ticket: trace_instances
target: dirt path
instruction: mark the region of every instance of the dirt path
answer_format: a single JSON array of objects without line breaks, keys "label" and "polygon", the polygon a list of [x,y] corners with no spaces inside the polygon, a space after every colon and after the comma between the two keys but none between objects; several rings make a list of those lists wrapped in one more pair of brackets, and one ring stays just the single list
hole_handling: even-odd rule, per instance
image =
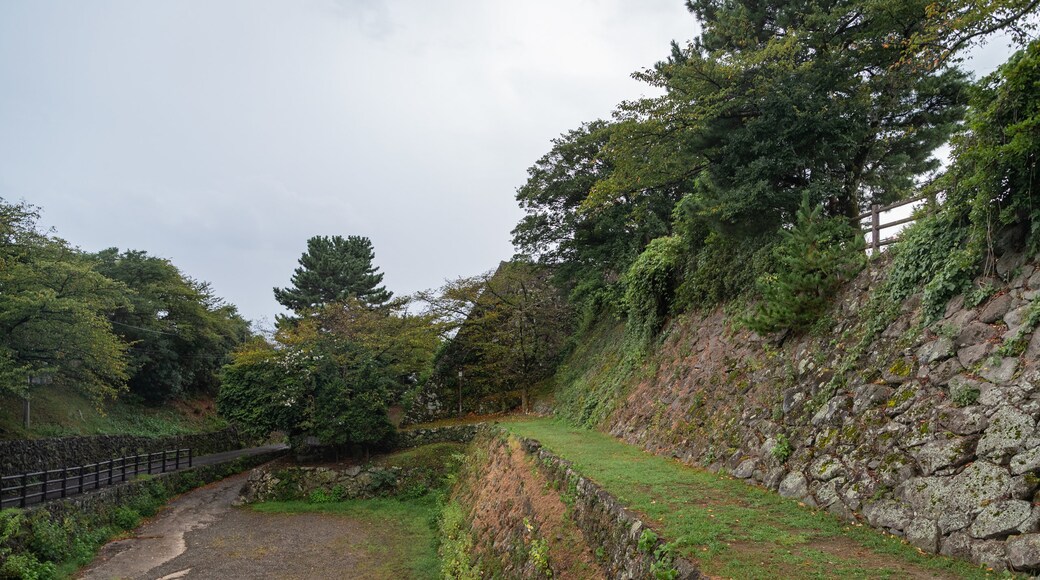
[{"label": "dirt path", "polygon": [[239,474],[180,496],[157,516],[138,528],[131,538],[110,543],[101,550],[97,559],[77,577],[85,579],[165,579],[198,578],[247,579],[264,578],[378,578],[387,576],[374,570],[381,563],[373,562],[380,540],[378,532],[369,525],[341,515],[317,514],[267,514],[231,506],[248,474]]}]

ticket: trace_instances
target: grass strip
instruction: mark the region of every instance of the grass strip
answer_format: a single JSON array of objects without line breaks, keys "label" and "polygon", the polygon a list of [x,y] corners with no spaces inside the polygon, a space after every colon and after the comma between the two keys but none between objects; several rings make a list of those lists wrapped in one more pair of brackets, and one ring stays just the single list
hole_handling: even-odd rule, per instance
[{"label": "grass strip", "polygon": [[549,418],[502,423],[513,434],[538,440],[550,451],[571,462],[577,471],[599,484],[625,505],[643,516],[645,521],[671,542],[677,553],[698,562],[703,572],[713,576],[754,579],[797,578],[991,578],[1000,576],[968,562],[925,553],[897,538],[862,525],[842,521],[830,514],[722,474],[691,467],[674,460],[655,455],[603,433],[577,428]]}]

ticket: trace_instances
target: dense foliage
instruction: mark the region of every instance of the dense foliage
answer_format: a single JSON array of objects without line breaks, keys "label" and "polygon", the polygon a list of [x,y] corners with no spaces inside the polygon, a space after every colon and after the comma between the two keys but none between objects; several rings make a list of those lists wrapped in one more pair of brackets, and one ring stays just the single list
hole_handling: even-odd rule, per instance
[{"label": "dense foliage", "polygon": [[450,282],[437,291],[425,291],[419,297],[429,305],[428,314],[438,322],[442,333],[451,338],[437,354],[433,378],[438,385],[459,392],[469,401],[515,391],[520,393],[522,405],[526,410],[531,388],[552,376],[572,329],[572,316],[565,299],[550,281],[551,271],[545,267],[522,261],[503,262],[496,271]]},{"label": "dense foliage", "polygon": [[[711,307],[743,294],[760,300],[756,328],[807,327],[826,304],[825,291],[803,291],[815,282],[842,279],[846,274],[820,274],[823,262],[855,264],[857,216],[866,208],[911,196],[940,166],[932,153],[962,126],[973,91],[969,141],[957,150],[964,153],[980,139],[1002,143],[1003,149],[974,154],[973,164],[997,171],[989,176],[969,170],[959,178],[959,186],[993,190],[979,208],[999,212],[1004,223],[1023,219],[1024,207],[1008,197],[1007,190],[1027,192],[1030,175],[1028,106],[1001,93],[992,79],[976,91],[957,63],[961,51],[1000,29],[1023,41],[1029,35],[1037,2],[1028,0],[933,4],[930,0],[821,2],[688,0],[687,7],[702,22],[701,34],[686,44],[674,43],[669,58],[634,76],[659,90],[659,95],[620,104],[613,121],[589,123],[553,142],[552,150],[529,170],[530,179],[516,194],[527,215],[512,232],[519,252],[555,266],[573,302],[587,313],[627,313],[641,335],[655,333],[667,315],[690,307]],[[1018,114],[1009,133],[982,132],[980,122]],[[804,199],[814,225],[793,231]],[[1000,82],[1028,85],[1030,78],[1023,72]]]},{"label": "dense foliage", "polygon": [[97,271],[109,278],[122,283],[128,288],[128,304],[115,310],[109,317],[114,332],[129,346],[130,391],[150,401],[156,402],[185,394],[216,393],[217,372],[228,360],[229,352],[249,337],[249,324],[238,314],[236,309],[215,296],[208,284],[189,279],[169,261],[140,251],[119,252],[115,247],[94,255]]},{"label": "dense foliage", "polygon": [[786,329],[803,330],[813,325],[826,310],[831,298],[840,286],[856,274],[865,263],[863,238],[843,218],[827,218],[822,215],[822,208],[811,204],[806,195],[793,227],[781,233],[782,239],[775,247],[776,272],[763,276],[759,281],[762,298],[755,311],[746,321],[750,328],[763,333]]},{"label": "dense foliage", "polygon": [[126,346],[113,331],[107,317],[109,313],[128,304],[128,293],[125,286],[106,277],[96,270],[91,259],[68,245],[65,241],[41,232],[37,225],[38,211],[27,204],[9,204],[0,199],[0,391],[28,396],[30,380],[46,378],[69,388],[80,389],[98,400],[118,394],[128,377]]},{"label": "dense foliage", "polygon": [[222,414],[260,437],[276,430],[284,432],[297,444],[313,436],[323,445],[377,447],[391,442],[395,432],[388,413],[391,406],[398,403],[429,374],[432,358],[441,338],[431,316],[409,314],[407,299],[390,299],[390,293],[375,286],[382,277],[372,263],[373,251],[366,237],[310,238],[309,249],[292,279],[296,288],[275,291],[276,298],[308,296],[295,303],[297,318],[283,319],[272,343],[258,338],[233,353],[233,361],[223,369],[218,405]]},{"label": "dense foliage", "polygon": [[38,227],[39,210],[25,203],[8,203],[0,198],[0,392],[28,398],[35,384],[49,383],[86,393],[98,402],[117,395],[129,386],[133,392],[155,403],[188,393],[215,392],[216,374],[228,351],[247,337],[250,329],[234,308],[214,296],[208,285],[189,279],[167,260],[151,257],[144,252],[108,250],[95,254],[85,253]]}]

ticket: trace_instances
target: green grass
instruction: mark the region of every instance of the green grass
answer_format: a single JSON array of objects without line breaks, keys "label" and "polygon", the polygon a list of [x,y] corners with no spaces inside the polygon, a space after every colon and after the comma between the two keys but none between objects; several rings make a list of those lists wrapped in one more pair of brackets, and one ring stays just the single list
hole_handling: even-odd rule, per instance
[{"label": "green grass", "polygon": [[439,500],[435,493],[418,498],[406,499],[381,498],[316,504],[303,501],[279,502],[266,502],[250,506],[256,511],[263,513],[319,513],[339,515],[353,519],[370,529],[371,541],[361,546],[370,557],[363,569],[353,571],[357,576],[426,579],[437,579],[440,566],[437,551],[436,522],[440,512]]},{"label": "green grass", "polygon": [[424,445],[373,458],[373,464],[384,466],[398,466],[406,469],[415,468],[426,468],[443,470],[454,454],[463,454],[466,449],[466,444],[445,442]]},{"label": "green grass", "polygon": [[226,422],[217,416],[211,399],[173,403],[160,407],[150,407],[121,400],[107,403],[100,408],[93,402],[81,394],[59,386],[44,386],[35,390],[31,400],[31,428],[27,430],[23,428],[22,401],[18,397],[0,397],[0,439],[30,439],[61,436],[119,434],[155,437],[213,431],[226,427]]},{"label": "green grass", "polygon": [[639,514],[682,555],[698,563],[706,574],[728,577],[774,579],[780,577],[823,578],[907,578],[909,569],[945,577],[976,578],[993,577],[993,573],[960,560],[925,554],[897,538],[861,525],[847,523],[833,516],[727,476],[695,468],[647,452],[602,433],[575,428],[558,421],[543,419],[502,424],[514,434],[539,440],[548,449],[573,463],[577,471],[593,480]]}]

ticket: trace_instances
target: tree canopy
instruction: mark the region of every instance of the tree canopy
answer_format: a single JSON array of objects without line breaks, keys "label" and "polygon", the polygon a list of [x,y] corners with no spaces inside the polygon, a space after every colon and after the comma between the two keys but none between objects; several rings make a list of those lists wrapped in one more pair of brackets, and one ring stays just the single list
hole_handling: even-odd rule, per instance
[{"label": "tree canopy", "polygon": [[115,309],[109,316],[114,331],[129,345],[130,391],[152,402],[158,402],[185,394],[204,392],[216,393],[218,371],[228,360],[228,353],[249,336],[249,324],[238,313],[236,308],[215,297],[209,285],[189,278],[168,260],[152,256],[142,251],[127,250],[121,253],[114,247],[93,255],[98,273],[124,284],[129,291],[127,304]]},{"label": "tree canopy", "polygon": [[526,410],[531,388],[551,377],[573,327],[571,311],[565,299],[551,282],[551,270],[531,262],[513,261],[503,263],[493,272],[447,282],[440,290],[421,292],[419,298],[428,304],[430,315],[441,324],[441,330],[450,338],[438,354],[435,362],[433,380],[442,386],[459,386],[459,373],[463,373],[462,384],[464,395],[471,400],[518,391]]},{"label": "tree canopy", "polygon": [[231,363],[224,367],[218,405],[222,414],[260,436],[281,429],[297,444],[309,437],[316,437],[323,445],[360,445],[367,447],[384,445],[392,441],[395,431],[388,414],[390,406],[398,403],[429,374],[432,358],[440,342],[437,326],[430,316],[409,314],[407,299],[392,299],[391,293],[379,285],[383,277],[372,264],[374,253],[370,240],[359,236],[312,237],[292,278],[293,287],[275,290],[276,299],[299,315],[289,324],[280,324],[272,342],[256,339],[233,353]]},{"label": "tree canopy", "polygon": [[224,367],[218,405],[222,414],[260,436],[278,429],[289,434],[295,444],[312,435],[327,445],[348,445],[379,446],[391,441],[395,431],[388,415],[388,407],[402,401],[406,393],[427,376],[439,339],[430,317],[407,314],[406,301],[398,299],[377,310],[366,307],[353,298],[314,309],[295,324],[281,327],[271,343],[257,338],[234,353],[230,364]]},{"label": "tree canopy", "polygon": [[371,241],[367,237],[357,236],[337,237],[315,236],[307,240],[307,249],[302,255],[292,277],[290,287],[274,289],[275,299],[282,305],[298,315],[309,309],[318,308],[330,303],[347,300],[352,297],[365,306],[379,306],[391,299],[393,294],[380,285],[384,275],[373,265],[374,251]]},{"label": "tree canopy", "polygon": [[237,314],[236,309],[215,296],[207,284],[186,278],[170,261],[149,256],[145,252],[110,249],[97,253],[86,253],[38,227],[39,210],[25,203],[9,203],[0,198],[0,392],[28,396],[32,379],[85,393],[99,403],[129,389],[153,404],[183,395],[216,391],[217,372],[229,351],[249,336],[249,324]]},{"label": "tree canopy", "polygon": [[126,287],[96,272],[91,260],[60,239],[41,232],[37,226],[38,210],[26,203],[11,204],[0,199],[0,391],[27,396],[29,378],[46,375],[57,384],[82,391],[98,400],[114,396],[124,388],[128,375],[125,353],[127,347],[112,330],[106,314],[127,304]]},{"label": "tree canopy", "polygon": [[[821,219],[840,218],[852,224],[866,207],[909,197],[940,170],[934,152],[962,127],[973,82],[958,65],[961,51],[997,30],[1008,30],[1021,41],[1034,29],[1037,0],[936,3],[926,0],[837,0],[824,2],[688,0],[686,6],[702,23],[700,35],[686,43],[673,43],[670,56],[634,77],[659,90],[659,95],[621,103],[611,122],[595,121],[562,135],[529,170],[529,179],[517,192],[517,200],[527,214],[513,231],[517,252],[554,267],[573,301],[589,312],[625,314],[647,328],[658,327],[661,318],[691,306],[709,306],[765,286],[755,281],[780,267],[774,245],[794,243],[781,234],[794,226],[804,198]],[[855,228],[834,228],[846,235],[856,235]]]}]

